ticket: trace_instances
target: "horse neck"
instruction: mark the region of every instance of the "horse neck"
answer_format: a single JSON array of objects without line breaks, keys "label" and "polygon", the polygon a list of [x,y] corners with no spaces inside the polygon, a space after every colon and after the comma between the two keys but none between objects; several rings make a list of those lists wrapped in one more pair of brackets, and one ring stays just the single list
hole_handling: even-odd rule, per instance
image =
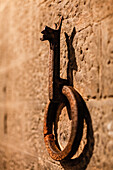
[{"label": "horse neck", "polygon": [[60,77],[60,37],[56,39],[55,40],[55,41],[50,42],[50,52],[49,63],[50,71],[52,71],[52,74],[54,75],[52,75],[54,79],[59,79]]}]

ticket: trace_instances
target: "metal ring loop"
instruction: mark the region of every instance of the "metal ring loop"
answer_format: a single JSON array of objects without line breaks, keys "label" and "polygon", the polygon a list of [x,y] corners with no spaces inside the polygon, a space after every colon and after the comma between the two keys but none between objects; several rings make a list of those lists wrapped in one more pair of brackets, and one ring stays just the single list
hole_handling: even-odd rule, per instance
[{"label": "metal ring loop", "polygon": [[[64,102],[57,103],[50,101],[47,107],[44,119],[44,138],[46,146],[47,149],[50,156],[55,160],[61,160],[69,158],[73,156],[76,152],[79,146],[81,140],[83,129],[83,117],[82,102],[81,98],[79,94],[73,87],[69,86],[63,86],[62,91],[62,93],[66,98],[69,104],[69,109],[68,111],[70,115],[72,121],[71,126],[71,133],[68,144],[67,144],[65,148],[61,151],[58,145],[58,143],[55,139],[55,136],[52,131],[53,131],[53,123],[55,122],[56,116],[59,113],[57,112],[61,112],[62,108],[61,106]],[[65,106],[67,106],[67,102],[65,100]]]}]

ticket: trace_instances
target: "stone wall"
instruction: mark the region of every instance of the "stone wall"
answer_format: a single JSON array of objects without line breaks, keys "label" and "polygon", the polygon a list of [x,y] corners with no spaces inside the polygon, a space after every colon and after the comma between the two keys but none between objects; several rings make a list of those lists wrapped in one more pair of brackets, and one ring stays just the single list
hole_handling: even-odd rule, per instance
[{"label": "stone wall", "polygon": [[[48,102],[48,67],[49,43],[40,41],[41,32],[45,25],[52,27],[54,23],[58,21],[61,14],[64,18],[61,34],[61,77],[66,78],[68,58],[67,46],[64,31],[70,36],[74,27],[76,30],[72,45],[72,54],[76,60],[75,66],[73,61],[72,65],[73,69],[73,82],[74,86],[82,96],[86,102],[92,121],[92,125],[94,133],[94,150],[90,161],[87,166],[87,170],[113,170],[113,0],[32,0],[1,0],[0,3],[0,170],[31,170],[50,169],[54,170],[59,169],[73,169],[77,170],[86,168],[82,167],[83,161],[82,159],[78,165],[67,165],[63,166],[59,161],[55,161],[50,158],[45,147],[43,136],[43,126],[44,112],[46,105]],[[62,117],[63,123],[59,125],[61,129],[67,124],[65,113]],[[65,138],[61,137],[61,143],[65,143],[67,136],[63,131]]]}]

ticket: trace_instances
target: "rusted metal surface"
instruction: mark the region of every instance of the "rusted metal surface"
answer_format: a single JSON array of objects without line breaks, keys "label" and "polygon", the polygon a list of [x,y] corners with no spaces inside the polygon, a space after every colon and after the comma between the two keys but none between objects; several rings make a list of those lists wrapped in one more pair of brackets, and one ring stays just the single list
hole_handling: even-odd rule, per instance
[{"label": "rusted metal surface", "polygon": [[60,88],[60,87],[62,83],[60,81],[60,34],[62,22],[63,18],[61,18],[58,25],[56,25],[56,29],[52,29],[52,28],[46,26],[44,30],[41,32],[43,35],[44,36],[40,39],[43,40],[41,41],[48,40],[50,44],[50,49],[49,66],[49,98],[50,100],[59,101],[61,97]]},{"label": "rusted metal surface", "polygon": [[[79,146],[81,140],[83,129],[83,108],[81,96],[79,94],[70,84],[68,80],[61,79],[60,76],[60,34],[63,17],[61,17],[59,23],[55,25],[57,27],[54,29],[46,26],[44,30],[42,32],[43,36],[41,39],[42,41],[47,40],[49,41],[50,45],[49,69],[49,97],[50,101],[47,106],[44,119],[44,138],[46,147],[50,156],[55,160],[62,160],[70,158],[75,154]],[[69,117],[72,121],[71,122],[71,133],[68,144],[67,145],[64,149],[65,150],[61,150],[59,145],[58,143],[57,134],[56,130],[58,117],[60,114],[64,106],[66,106],[68,111]],[[54,130],[53,127],[53,123],[54,125]]]}]

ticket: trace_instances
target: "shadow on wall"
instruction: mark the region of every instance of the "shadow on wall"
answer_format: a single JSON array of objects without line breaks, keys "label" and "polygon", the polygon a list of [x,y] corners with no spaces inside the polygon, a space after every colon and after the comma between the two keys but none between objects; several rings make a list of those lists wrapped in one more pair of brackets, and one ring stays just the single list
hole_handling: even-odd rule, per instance
[{"label": "shadow on wall", "polygon": [[[87,168],[88,163],[89,163],[93,153],[94,145],[94,139],[92,123],[91,117],[85,102],[82,98],[83,107],[84,109],[84,113],[83,117],[87,125],[87,134],[86,139],[87,137],[87,142],[82,152],[79,156],[79,157],[73,159],[65,160],[60,161],[61,164],[65,170],[70,170],[68,169],[75,170],[83,170]],[[68,52],[68,56],[69,62],[68,60],[67,74],[67,78],[69,82],[70,85],[73,86],[73,70],[75,70],[77,71],[78,69],[75,56],[75,51],[72,44],[73,43],[73,39],[76,33],[75,27],[74,26],[72,33],[70,37],[69,37],[67,33],[65,33],[66,40]]]},{"label": "shadow on wall", "polygon": [[68,54],[68,59],[67,74],[67,80],[69,81],[69,85],[72,86],[73,86],[73,70],[76,70],[77,72],[78,68],[75,55],[75,50],[72,44],[73,42],[74,37],[76,33],[75,27],[74,27],[70,37],[68,35],[65,31],[65,35],[66,39]]}]

